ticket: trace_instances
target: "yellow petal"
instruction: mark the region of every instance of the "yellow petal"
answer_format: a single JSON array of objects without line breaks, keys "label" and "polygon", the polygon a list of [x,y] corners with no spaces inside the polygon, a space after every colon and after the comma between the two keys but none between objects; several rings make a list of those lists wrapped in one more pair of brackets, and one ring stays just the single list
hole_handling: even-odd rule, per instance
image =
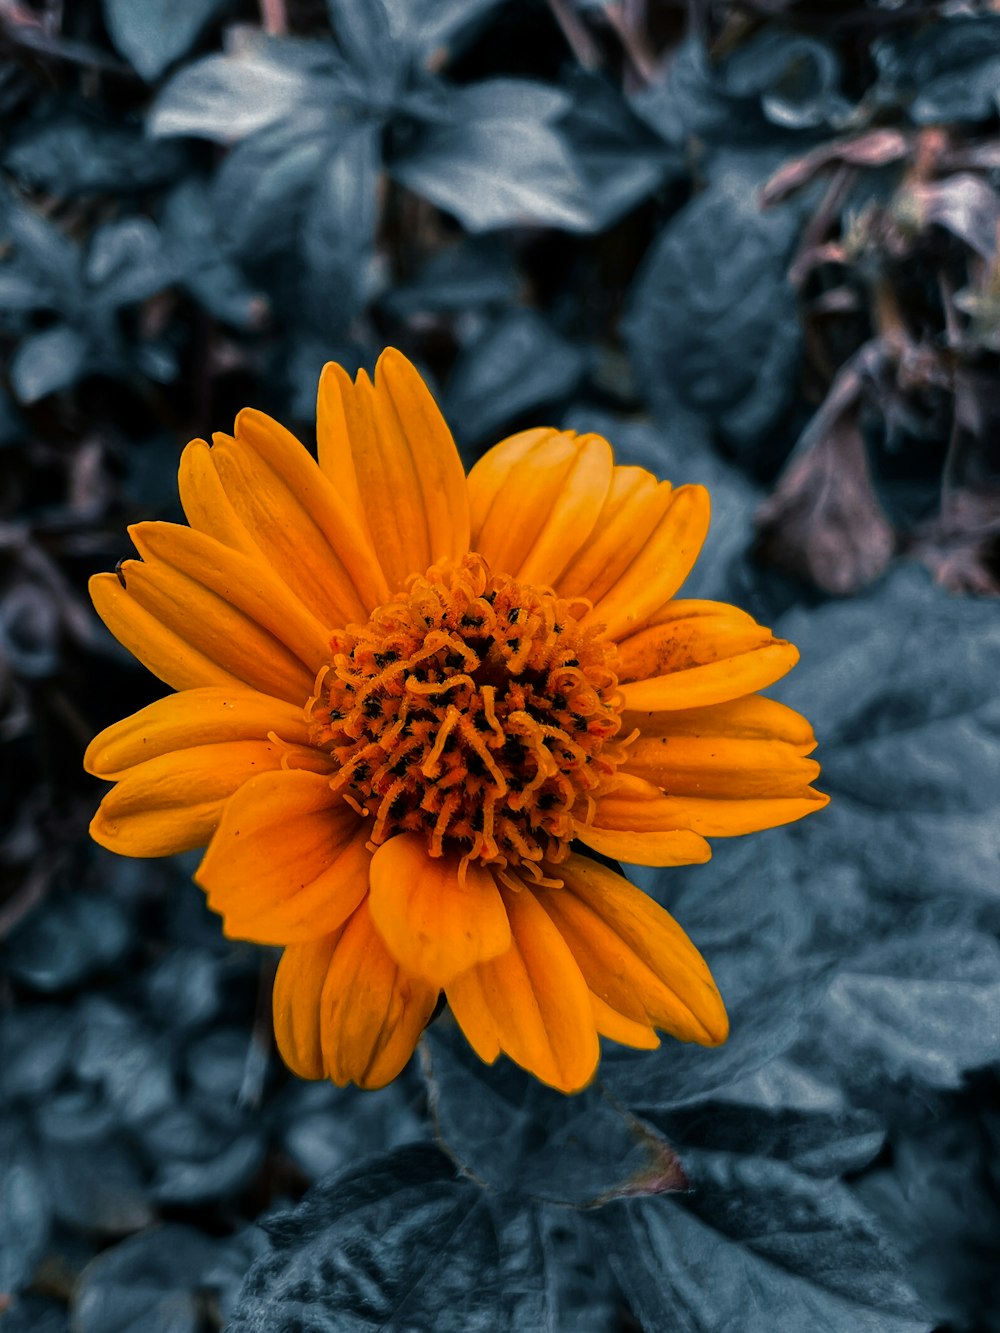
[{"label": "yellow petal", "polygon": [[688,830],[683,821],[667,817],[667,801],[656,786],[624,771],[619,771],[616,788],[598,797],[592,822],[581,822],[576,829],[576,836],[594,850],[621,861],[652,866],[667,866],[702,863],[710,859],[711,849],[702,836]]},{"label": "yellow petal", "polygon": [[184,526],[161,522],[148,522],[132,526],[128,531],[145,563],[151,566],[160,564],[174,570],[202,586],[242,612],[295,655],[313,676],[329,658],[330,631],[338,626],[321,623],[259,557],[251,557],[227,547],[213,537]]},{"label": "yellow petal", "polygon": [[638,1023],[655,1026],[679,1038],[707,1045],[721,1044],[728,1034],[728,1023],[721,998],[703,958],[675,920],[655,902],[613,871],[583,856],[572,855],[558,867],[565,887],[539,891],[539,899],[570,949],[592,992],[617,1012]]},{"label": "yellow petal", "polygon": [[374,384],[362,370],[354,384],[339,365],[325,366],[320,385],[318,414],[319,456],[324,473],[337,485],[343,476],[346,493],[359,499],[378,558],[392,592],[400,591],[410,575],[423,572],[439,558],[458,558],[469,550],[469,511],[464,470],[449,429],[419,373],[401,353],[389,347],[378,359]]},{"label": "yellow petal", "polygon": [[299,1077],[316,1080],[326,1077],[327,1071],[323,1055],[321,1025],[321,997],[334,949],[343,931],[343,926],[337,931],[309,941],[291,945],[284,950],[275,975],[272,998],[273,1020],[276,1043],[284,1063]]},{"label": "yellow petal", "polygon": [[672,488],[668,482],[659,482],[649,471],[636,467],[615,467],[605,503],[586,542],[559,577],[555,589],[563,596],[580,596],[595,604],[610,590],[644,548],[671,503]]},{"label": "yellow petal", "polygon": [[391,954],[409,972],[441,987],[476,963],[503,953],[510,945],[510,930],[504,905],[491,872],[479,862],[468,862],[463,879],[457,853],[437,858],[429,857],[424,837],[413,834],[399,834],[377,849],[372,863],[370,911],[375,924]]},{"label": "yellow petal", "polygon": [[125,586],[112,574],[91,579],[91,594],[98,613],[118,640],[157,676],[176,689],[238,682],[277,697],[303,704],[311,694],[315,675],[289,649],[244,612],[194,579],[162,563],[127,560],[120,566]]},{"label": "yellow petal", "polygon": [[660,788],[669,796],[688,796],[738,802],[755,797],[784,798],[801,796],[820,772],[818,763],[800,755],[794,747],[779,741],[737,740],[715,736],[694,737],[680,735],[639,738],[630,745],[624,770]]},{"label": "yellow petal", "polygon": [[794,646],[773,636],[770,630],[756,623],[751,616],[727,604],[708,601],[674,600],[659,609],[644,628],[620,641],[618,671],[628,710],[690,709],[724,703],[763,688],[784,675],[799,658]]},{"label": "yellow petal", "polygon": [[201,745],[161,755],[129,769],[122,780],[105,796],[90,826],[91,836],[102,846],[124,855],[153,858],[205,845],[217,827],[226,801],[245,783],[257,775],[279,768],[289,748],[264,741],[243,740]]},{"label": "yellow petal", "polygon": [[85,771],[105,779],[114,779],[143,761],[177,750],[228,741],[266,740],[272,731],[289,744],[308,746],[309,732],[302,708],[245,687],[205,687],[183,691],[159,700],[105,729],[91,741],[84,758]]},{"label": "yellow petal", "polygon": [[237,418],[234,437],[216,433],[209,457],[229,503],[221,518],[220,531],[209,530],[221,540],[231,531],[233,514],[249,534],[263,559],[322,623],[340,626],[364,621],[369,611],[389,596],[369,536],[359,516],[351,510],[299,441],[280,425],[262,413],[244,409]]},{"label": "yellow petal", "polygon": [[210,445],[205,440],[195,439],[188,444],[182,452],[178,475],[178,487],[182,508],[191,528],[213,537],[227,546],[248,556],[259,557],[260,551],[229,499],[215,466]]},{"label": "yellow petal", "polygon": [[436,1005],[438,989],[406,973],[390,955],[372,921],[366,899],[348,921],[334,948],[321,1000],[322,1043],[327,1075],[341,1087],[351,1081],[365,1088],[380,1088],[395,1078],[407,1062]]},{"label": "yellow petal", "polygon": [[639,1049],[656,1049],[660,1044],[660,1039],[653,1028],[646,1023],[638,1022],[623,1015],[592,992],[590,996],[593,1016],[599,1034],[622,1044]]},{"label": "yellow petal", "polygon": [[796,753],[805,756],[815,750],[816,740],[811,726],[806,718],[784,704],[757,694],[751,694],[723,703],[681,710],[625,712],[622,717],[621,735],[628,735],[638,728],[643,743],[661,737],[689,736],[694,738],[719,737],[734,740],[760,740],[781,742],[794,748]]},{"label": "yellow petal", "polygon": [[227,805],[217,831],[194,878],[207,892],[209,906],[222,915],[227,936],[269,944],[285,944],[326,935],[341,925],[367,893],[371,855],[364,848],[367,832],[353,809],[331,792],[328,779],[313,772],[282,770],[249,782]]},{"label": "yellow petal", "polygon": [[595,602],[594,609],[584,618],[583,625],[603,625],[605,634],[613,640],[618,640],[635,631],[659,608],[674,596],[693,566],[708,531],[710,507],[708,493],[702,486],[683,486],[672,492],[670,502],[651,535],[628,566],[611,587]]},{"label": "yellow petal", "polygon": [[588,989],[569,949],[530,888],[524,887],[518,892],[501,889],[510,922],[513,943],[505,954],[476,966],[455,978],[446,990],[453,1014],[474,1047],[488,1062],[499,1048],[541,1081],[564,1092],[577,1092],[592,1080],[600,1054]]},{"label": "yellow petal", "polygon": [[103,573],[90,577],[88,589],[96,611],[114,637],[159,679],[178,690],[208,686],[245,687],[245,682],[200,649],[195,647],[172,625],[166,625],[142,606],[113,573]]},{"label": "yellow petal", "polygon": [[586,542],[605,504],[612,478],[612,451],[606,440],[593,434],[577,438],[573,432],[528,431],[499,444],[473,467],[468,480],[471,507],[479,522],[472,535],[473,548],[483,554],[492,568],[544,586],[553,585]]}]

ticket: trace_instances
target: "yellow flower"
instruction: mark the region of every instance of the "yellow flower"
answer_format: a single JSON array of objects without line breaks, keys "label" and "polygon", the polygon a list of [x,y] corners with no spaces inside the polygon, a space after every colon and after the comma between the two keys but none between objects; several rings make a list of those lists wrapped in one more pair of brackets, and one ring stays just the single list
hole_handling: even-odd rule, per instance
[{"label": "yellow flower", "polygon": [[757,694],[793,667],[798,651],[728,604],[675,599],[708,531],[709,495],[698,485],[673,489],[638,467],[615,466],[606,440],[548,429],[527,430],[500,443],[465,476],[448,428],[419,374],[399,352],[386,350],[371,381],[328,364],[318,390],[318,463],[284,427],[255,410],[240,413],[233,434],[190,443],[180,462],[179,491],[189,526],[147,521],[129,530],[141,558],[91,580],[93,602],[113,635],[175,692],[99,734],[86,753],[88,771],[115,782],[91,824],[95,840],[120,854],[151,857],[208,845],[196,876],[231,937],[284,947],[273,992],[276,1039],[286,1063],[301,1076],[382,1087],[404,1067],[442,992],[473,1048],[487,1062],[505,1053],[544,1082],[569,1093],[588,1084],[599,1061],[598,1033],[639,1049],[659,1045],[655,1029],[711,1046],[727,1038],[725,1008],[700,953],[664,909],[577,846],[628,862],[663,867],[708,860],[707,837],[741,834],[798,819],[827,802],[812,788],[814,735],[802,716]]}]

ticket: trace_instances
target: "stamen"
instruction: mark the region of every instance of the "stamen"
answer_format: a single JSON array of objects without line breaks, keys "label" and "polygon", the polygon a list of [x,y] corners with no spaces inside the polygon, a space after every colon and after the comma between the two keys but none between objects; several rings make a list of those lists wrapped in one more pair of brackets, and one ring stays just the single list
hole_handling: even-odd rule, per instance
[{"label": "stamen", "polygon": [[491,574],[483,558],[472,554],[459,563],[442,563],[409,580],[405,594],[375,611],[366,625],[351,625],[331,637],[331,659],[316,675],[315,694],[305,709],[313,744],[329,753],[338,767],[330,783],[358,813],[373,818],[370,845],[373,849],[403,831],[423,834],[431,856],[457,851],[463,880],[471,860],[488,863],[512,890],[523,887],[516,875],[504,875],[505,866],[520,867],[534,884],[560,886],[540,865],[564,860],[580,824],[593,819],[596,795],[609,787],[633,737],[616,742],[623,702],[614,669],[616,650],[594,627],[581,628],[580,617],[592,609],[583,599],[564,600],[549,590]]}]

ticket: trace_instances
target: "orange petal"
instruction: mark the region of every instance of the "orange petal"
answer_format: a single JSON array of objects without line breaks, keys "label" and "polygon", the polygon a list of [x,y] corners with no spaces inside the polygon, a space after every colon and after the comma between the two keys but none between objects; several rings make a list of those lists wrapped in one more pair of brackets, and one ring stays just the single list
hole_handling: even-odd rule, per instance
[{"label": "orange petal", "polygon": [[354,912],[335,945],[322,996],[321,1017],[324,1060],[329,1077],[341,1087],[351,1081],[365,1088],[380,1088],[392,1080],[407,1063],[437,1001],[438,988],[408,974],[392,959],[373,923],[366,899]]},{"label": "orange petal", "polygon": [[373,384],[362,370],[355,384],[340,366],[326,365],[320,384],[318,414],[319,458],[324,472],[336,485],[343,476],[347,493],[358,497],[385,577],[393,593],[402,589],[408,576],[423,572],[439,558],[458,558],[469,550],[469,510],[464,471],[453,438],[433,398],[416,369],[401,353],[389,347],[380,355]]},{"label": "orange petal", "polygon": [[469,861],[462,876],[459,856],[453,853],[436,859],[428,856],[425,838],[414,834],[399,834],[378,849],[372,862],[370,911],[375,924],[391,954],[409,972],[441,987],[474,964],[501,954],[510,947],[510,930],[504,904],[491,872],[480,863]]},{"label": "orange petal", "polygon": [[182,451],[178,474],[178,487],[182,508],[191,528],[214,537],[228,547],[258,558],[260,551],[229,499],[215,466],[210,445],[202,439],[194,439]]},{"label": "orange petal", "polygon": [[321,623],[338,626],[365,621],[370,610],[389,595],[369,537],[360,517],[349,507],[300,442],[279,424],[262,413],[244,409],[236,419],[235,438],[216,433],[209,456],[229,505],[220,512],[218,531],[213,524],[209,531],[223,541],[232,536],[234,515],[265,561]]},{"label": "orange petal", "polygon": [[564,940],[530,889],[524,886],[518,893],[501,888],[511,926],[512,944],[507,952],[456,977],[446,989],[452,1011],[476,1052],[489,1062],[500,1049],[544,1083],[566,1092],[580,1091],[593,1077],[600,1054],[588,988]]},{"label": "orange petal", "polygon": [[656,1049],[660,1044],[660,1039],[654,1029],[646,1023],[637,1022],[621,1014],[592,992],[590,996],[593,1016],[598,1033],[619,1043],[640,1049]]},{"label": "orange petal", "polygon": [[337,626],[322,623],[292,594],[287,585],[258,557],[251,557],[224,545],[213,537],[184,526],[161,522],[148,522],[132,526],[128,531],[146,565],[161,564],[191,579],[242,612],[281,643],[302,662],[313,676],[329,658],[330,631]]},{"label": "orange petal", "polygon": [[265,740],[272,732],[288,743],[303,746],[309,745],[309,732],[302,708],[245,687],[202,687],[167,696],[103,730],[91,741],[84,758],[85,771],[102,778],[114,779],[143,761],[177,750],[228,741]]},{"label": "orange petal", "polygon": [[568,945],[592,992],[618,1013],[642,1025],[652,1025],[680,1038],[706,1045],[718,1045],[728,1036],[728,1024],[721,999],[704,959],[675,920],[656,903],[615,872],[588,858],[573,854],[558,867],[565,887],[539,891],[540,901]]},{"label": "orange petal", "polygon": [[91,836],[101,845],[120,854],[139,857],[163,856],[205,845],[216,829],[226,801],[255,776],[279,768],[289,748],[261,740],[243,740],[196,746],[164,754],[132,767],[103,800],[90,826]]},{"label": "orange petal", "polygon": [[[809,787],[819,772],[819,765],[804,755],[815,743],[807,723],[796,744],[777,739],[733,737],[724,733],[726,729],[746,730],[756,713],[762,725],[770,710],[740,707],[749,701],[740,699],[733,704],[683,712],[650,715],[666,721],[657,724],[655,735],[643,734],[630,745],[624,770],[663,790],[663,818],[710,837],[740,834],[793,821],[826,805],[826,798]],[[783,712],[804,723],[790,709],[775,714],[776,725],[788,724]],[[669,720],[681,716],[684,730],[672,735]],[[698,724],[695,714],[709,715]]]},{"label": "orange petal", "polygon": [[718,737],[734,740],[781,742],[793,748],[797,755],[809,755],[815,749],[816,741],[811,725],[806,718],[786,705],[758,694],[750,694],[727,702],[683,710],[625,712],[622,716],[621,735],[628,735],[637,728],[642,737],[629,748],[632,755],[635,746],[663,737]]},{"label": "orange petal", "polygon": [[576,836],[593,849],[616,859],[636,864],[666,866],[701,863],[710,859],[711,849],[702,836],[688,830],[682,821],[667,816],[668,803],[658,788],[638,777],[619,771],[617,787],[597,799],[592,822],[581,822],[576,829]]},{"label": "orange petal", "polygon": [[708,532],[710,508],[708,492],[702,486],[684,486],[672,491],[670,502],[651,535],[628,566],[615,582],[595,603],[593,611],[584,618],[583,625],[603,625],[605,634],[615,641],[633,632],[676,593],[693,566]]},{"label": "orange petal", "polygon": [[290,945],[284,950],[274,979],[272,1005],[276,1044],[284,1062],[299,1077],[315,1080],[325,1078],[327,1072],[322,1049],[321,1014],[321,997],[335,947],[343,931],[342,927],[337,931],[309,941]]},{"label": "orange petal", "polygon": [[678,600],[661,608],[648,626],[619,643],[619,675],[628,710],[689,709],[728,702],[772,684],[795,665],[799,653],[794,646],[775,637],[745,613],[724,603]]},{"label": "orange petal", "polygon": [[127,560],[121,566],[125,586],[113,575],[98,576],[89,584],[95,607],[113,634],[135,656],[164,682],[178,689],[214,684],[243,683],[268,694],[303,704],[311,694],[315,676],[289,649],[247,614],[193,578],[162,563]]},{"label": "orange petal", "polygon": [[568,597],[579,596],[596,603],[613,587],[646,545],[670,504],[672,489],[668,482],[661,482],[644,468],[616,466],[604,505],[585,544],[563,571],[555,586],[560,595]]},{"label": "orange petal", "polygon": [[473,548],[485,556],[492,568],[541,585],[552,585],[585,543],[604,506],[612,479],[612,455],[610,445],[598,435],[575,436],[574,432],[556,432],[544,429],[524,432],[493,448],[473,467],[468,479],[471,508],[478,521],[472,537]]},{"label": "orange petal", "polygon": [[208,686],[245,687],[245,682],[200,649],[195,647],[172,625],[166,625],[139,603],[111,572],[91,576],[88,587],[96,611],[114,637],[159,679],[178,690]]},{"label": "orange petal", "polygon": [[328,779],[312,772],[285,770],[265,775],[247,784],[227,805],[217,831],[194,878],[207,892],[209,906],[222,915],[227,936],[268,944],[284,944],[318,938],[339,927],[366,894],[371,856],[364,848],[367,832],[355,812],[330,790]]}]

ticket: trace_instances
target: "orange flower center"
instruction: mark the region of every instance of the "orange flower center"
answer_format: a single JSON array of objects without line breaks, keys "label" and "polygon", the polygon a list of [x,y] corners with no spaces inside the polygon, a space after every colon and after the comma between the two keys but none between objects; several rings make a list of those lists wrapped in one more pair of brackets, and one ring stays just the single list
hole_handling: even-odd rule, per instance
[{"label": "orange flower center", "polygon": [[339,767],[331,785],[364,816],[373,816],[372,844],[379,845],[402,831],[423,832],[431,855],[440,857],[447,848],[486,862],[522,864],[539,879],[538,862],[563,860],[577,825],[592,818],[594,794],[607,787],[624,755],[624,746],[610,743],[619,731],[622,702],[614,670],[615,646],[579,622],[589,605],[490,571],[484,559],[473,553],[458,563],[442,563],[408,582],[407,593],[375,610],[367,624],[351,626],[331,637],[332,661],[321,672],[308,710],[314,743],[334,756]]}]

